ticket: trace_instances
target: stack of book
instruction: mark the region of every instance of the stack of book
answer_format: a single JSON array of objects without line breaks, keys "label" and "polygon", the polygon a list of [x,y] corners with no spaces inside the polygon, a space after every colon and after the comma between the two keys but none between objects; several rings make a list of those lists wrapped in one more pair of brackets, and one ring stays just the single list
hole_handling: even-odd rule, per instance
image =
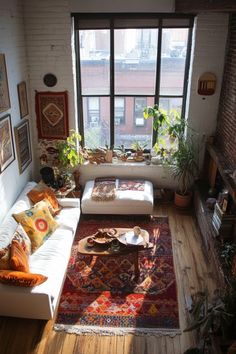
[{"label": "stack of book", "polygon": [[213,230],[214,230],[216,236],[220,236],[223,238],[231,238],[233,234],[235,221],[236,221],[236,215],[223,212],[219,204],[217,203],[216,202],[212,219]]}]

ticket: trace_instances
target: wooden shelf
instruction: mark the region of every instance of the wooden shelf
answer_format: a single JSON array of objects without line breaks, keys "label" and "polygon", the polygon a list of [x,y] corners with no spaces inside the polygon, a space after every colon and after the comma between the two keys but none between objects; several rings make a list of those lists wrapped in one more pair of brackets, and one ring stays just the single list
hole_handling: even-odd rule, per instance
[{"label": "wooden shelf", "polygon": [[207,151],[212,159],[215,163],[225,185],[225,186],[228,190],[234,202],[235,204],[236,202],[236,184],[232,177],[231,177],[227,167],[226,164],[226,160],[217,148],[217,147],[211,144],[207,144]]}]

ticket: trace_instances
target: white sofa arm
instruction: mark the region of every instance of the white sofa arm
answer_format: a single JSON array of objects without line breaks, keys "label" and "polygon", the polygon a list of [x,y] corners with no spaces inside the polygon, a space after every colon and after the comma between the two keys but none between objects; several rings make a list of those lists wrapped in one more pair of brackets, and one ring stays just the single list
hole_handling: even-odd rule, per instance
[{"label": "white sofa arm", "polygon": [[80,199],[78,198],[58,198],[58,202],[60,206],[65,207],[69,207],[80,208]]}]

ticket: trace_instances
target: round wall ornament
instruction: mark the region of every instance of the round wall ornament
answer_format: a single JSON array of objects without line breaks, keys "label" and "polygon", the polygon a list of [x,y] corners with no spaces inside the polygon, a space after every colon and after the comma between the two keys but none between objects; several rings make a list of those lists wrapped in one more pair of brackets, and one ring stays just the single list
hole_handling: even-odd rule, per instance
[{"label": "round wall ornament", "polygon": [[45,74],[43,78],[43,80],[44,84],[48,87],[52,87],[56,85],[57,83],[57,78],[54,74],[50,73],[46,74]]}]

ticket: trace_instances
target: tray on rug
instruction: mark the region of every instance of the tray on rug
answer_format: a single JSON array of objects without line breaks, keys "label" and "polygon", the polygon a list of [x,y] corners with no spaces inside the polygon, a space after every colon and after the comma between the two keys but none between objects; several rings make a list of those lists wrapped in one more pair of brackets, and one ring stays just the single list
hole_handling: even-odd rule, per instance
[{"label": "tray on rug", "polygon": [[[82,216],[79,224],[73,246],[63,290],[61,296],[54,328],[56,330],[62,330],[72,333],[94,333],[105,334],[150,333],[160,335],[166,334],[175,335],[180,333],[179,326],[177,293],[172,250],[171,235],[167,217],[113,216],[108,219],[103,215],[90,216]],[[98,228],[108,228],[133,227],[138,224],[149,232],[150,240],[155,246],[151,249],[139,253],[139,260],[140,276],[136,280],[134,276],[134,255],[130,254],[112,257],[101,257],[79,254],[77,250],[78,241],[82,238],[95,233]]]}]

